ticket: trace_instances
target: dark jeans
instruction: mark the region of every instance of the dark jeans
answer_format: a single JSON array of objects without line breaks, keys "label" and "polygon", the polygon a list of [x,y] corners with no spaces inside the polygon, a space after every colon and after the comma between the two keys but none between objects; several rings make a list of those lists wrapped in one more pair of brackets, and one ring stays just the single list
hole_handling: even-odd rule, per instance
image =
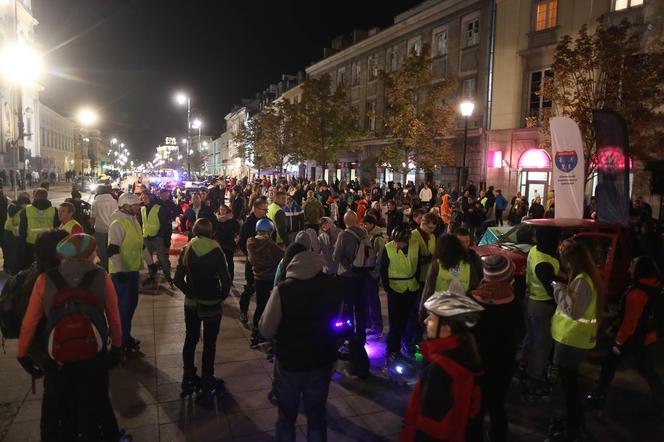
[{"label": "dark jeans", "polygon": [[610,349],[608,354],[603,362],[600,376],[597,387],[598,393],[605,394],[614,377],[616,370],[622,361],[627,357],[632,356],[635,360],[637,369],[647,382],[653,394],[661,396],[664,392],[661,381],[655,369],[654,355],[655,345],[649,345],[647,346],[640,346],[633,349],[629,349],[625,348],[619,356]]},{"label": "dark jeans", "polygon": [[403,339],[408,345],[410,347],[417,345],[422,341],[424,329],[423,328],[423,323],[420,319],[420,312],[419,312],[421,293],[421,289],[425,283],[422,282],[416,294],[415,301],[413,302],[409,320],[406,325],[403,335]]},{"label": "dark jeans", "polygon": [[248,310],[252,294],[255,292],[255,282],[253,273],[253,269],[248,259],[245,264],[245,280],[246,282],[244,290],[241,295],[239,302],[240,310],[246,313]]},{"label": "dark jeans", "polygon": [[4,265],[4,271],[10,275],[14,275],[17,273],[18,261],[18,253],[19,239],[9,232],[5,231],[2,247],[3,253]]},{"label": "dark jeans", "polygon": [[280,442],[294,442],[296,433],[295,424],[298,413],[301,397],[304,404],[304,411],[307,418],[307,442],[325,442],[327,438],[326,405],[333,364],[326,365],[314,371],[293,372],[284,370],[278,360],[274,365],[274,391],[278,406],[278,419],[276,425],[276,440]]},{"label": "dark jeans", "polygon": [[[23,242],[23,244],[20,244],[18,248],[19,252],[18,254],[17,261],[16,273],[22,270],[28,269],[31,265],[34,260],[34,245]],[[20,237],[18,241],[20,243]]]},{"label": "dark jeans", "polygon": [[491,422],[489,433],[491,442],[503,442],[507,440],[508,430],[508,420],[505,408],[505,404],[507,393],[509,389],[514,366],[514,353],[511,358],[507,357],[500,364],[496,364],[489,367],[485,366],[485,374],[479,377],[479,383],[482,395],[482,415],[488,414]]},{"label": "dark jeans", "polygon": [[117,274],[111,274],[111,278],[118,297],[118,304],[122,329],[122,340],[123,344],[128,343],[131,338],[131,324],[135,310],[138,304],[139,284],[139,273],[137,272],[123,272],[122,282]]},{"label": "dark jeans", "polygon": [[563,367],[559,367],[560,378],[565,398],[565,418],[567,430],[570,436],[575,436],[580,434],[585,428],[585,419],[580,389],[578,381],[579,374],[577,370]]},{"label": "dark jeans", "polygon": [[109,396],[109,383],[106,351],[89,361],[66,364],[56,371],[48,372],[44,379],[44,393],[42,403],[41,434],[41,440],[45,442],[65,442],[78,440],[85,441],[117,441],[119,437],[119,429]]},{"label": "dark jeans", "polygon": [[387,338],[387,346],[386,351],[389,353],[396,353],[400,352],[402,338],[408,322],[412,315],[413,306],[417,298],[417,293],[407,291],[403,293],[397,293],[387,288],[388,308],[389,331]]},{"label": "dark jeans", "polygon": [[201,323],[203,326],[202,378],[211,380],[214,376],[214,366],[216,350],[216,342],[220,327],[221,313],[217,317],[200,319],[195,307],[185,307],[185,318],[186,332],[184,344],[182,352],[183,358],[183,366],[184,370],[193,372],[195,369],[194,361],[196,347],[201,335]]},{"label": "dark jeans", "polygon": [[365,289],[367,304],[367,323],[369,327],[375,329],[379,334],[383,329],[383,321],[381,307],[381,303],[379,295],[379,279],[368,276],[366,280]]},{"label": "dark jeans", "polygon": [[503,213],[504,209],[495,209],[495,215],[496,225],[503,226]]},{"label": "dark jeans", "polygon": [[234,250],[228,249],[223,249],[223,250],[226,260],[228,271],[231,279],[231,283],[233,282],[234,278]]},{"label": "dark jeans", "polygon": [[362,275],[355,277],[340,277],[342,292],[344,296],[344,318],[351,321],[355,335],[359,344],[363,346],[366,342],[366,306],[367,302],[366,298],[365,287],[368,275]]},{"label": "dark jeans", "polygon": [[99,265],[103,268],[108,271],[108,255],[107,250],[108,236],[108,232],[95,232],[94,235],[97,245],[97,254],[100,260]]},{"label": "dark jeans", "polygon": [[266,281],[260,280],[255,280],[256,298],[256,306],[253,317],[253,328],[257,330],[259,322],[264,310],[270,295],[271,291],[273,287],[273,280]]},{"label": "dark jeans", "polygon": [[551,334],[551,319],[555,311],[556,306],[553,302],[538,301],[534,301],[528,298],[527,303],[526,324],[527,328],[524,340],[522,353],[527,359],[527,372],[530,378],[542,380],[548,365],[553,345]]}]

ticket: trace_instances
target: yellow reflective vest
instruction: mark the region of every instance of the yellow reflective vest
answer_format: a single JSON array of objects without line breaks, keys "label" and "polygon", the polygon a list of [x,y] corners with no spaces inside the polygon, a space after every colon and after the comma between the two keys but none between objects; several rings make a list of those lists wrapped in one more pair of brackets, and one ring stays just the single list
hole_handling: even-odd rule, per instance
[{"label": "yellow reflective vest", "polygon": [[553,339],[560,343],[577,348],[584,349],[591,349],[596,346],[598,325],[597,320],[597,291],[591,277],[586,273],[582,273],[576,276],[575,280],[582,279],[590,286],[592,293],[592,299],[582,316],[577,319],[573,319],[565,313],[558,306],[551,321],[551,334]]},{"label": "yellow reflective vest", "polygon": [[542,282],[540,281],[535,272],[536,266],[543,262],[547,262],[551,264],[556,275],[559,273],[560,267],[560,263],[555,257],[539,251],[536,246],[533,246],[528,253],[526,265],[526,282],[527,292],[530,298],[530,299],[538,301],[549,301],[553,299],[548,293]]},{"label": "yellow reflective vest", "polygon": [[398,250],[394,241],[391,241],[384,246],[389,260],[388,273],[389,283],[390,289],[397,293],[403,293],[407,291],[416,292],[419,286],[416,278],[417,264],[416,260],[413,260],[410,255],[414,253],[417,257],[417,249],[412,249],[409,244],[408,254],[404,254],[403,250]]},{"label": "yellow reflective vest", "polygon": [[423,262],[428,260],[427,259],[423,260],[420,268],[418,280],[423,283],[426,279],[430,265],[430,258],[434,255],[436,246],[436,238],[434,234],[429,235],[429,239],[426,243],[418,228],[414,229],[411,235],[411,245],[413,242],[417,243],[419,252],[418,261],[420,257],[427,257],[429,262]]},{"label": "yellow reflective vest", "polygon": [[80,227],[82,226],[75,220],[73,219],[61,226],[61,229],[67,231],[67,233],[71,235],[72,233],[72,229],[76,226],[78,225]]},{"label": "yellow reflective vest", "polygon": [[[454,278],[454,274],[449,270],[442,267],[440,261],[437,261],[439,268],[436,280],[435,292],[448,290],[450,284]],[[466,292],[469,292],[470,282],[470,263],[463,261],[461,261],[458,266],[457,276]]]},{"label": "yellow reflective vest", "polygon": [[284,242],[283,238],[280,236],[276,221],[276,215],[280,210],[284,210],[279,205],[273,202],[269,205],[267,213],[267,217],[271,220],[274,226],[276,234],[276,244],[283,244]]},{"label": "yellow reflective vest", "polygon": [[136,271],[140,270],[142,263],[143,235],[142,237],[141,227],[135,219],[131,219],[124,217],[113,219],[111,226],[117,222],[122,226],[125,233],[122,243],[120,245],[120,255],[123,269],[115,269],[111,260],[109,260],[109,274],[125,271]]},{"label": "yellow reflective vest", "polygon": [[[20,216],[21,210],[17,210],[13,217],[8,216],[5,222],[5,232],[9,232],[15,237],[19,237]],[[14,203],[10,203],[8,209],[15,205]],[[8,212],[9,214],[9,209]]]},{"label": "yellow reflective vest", "polygon": [[25,209],[27,225],[26,243],[34,245],[37,237],[40,233],[53,228],[56,211],[54,207],[48,207],[47,209],[43,210],[38,209],[32,205],[28,205]]},{"label": "yellow reflective vest", "polygon": [[145,206],[141,208],[142,230],[142,234],[143,238],[154,237],[158,234],[160,226],[159,213],[161,206],[155,204],[150,208],[149,213]]}]

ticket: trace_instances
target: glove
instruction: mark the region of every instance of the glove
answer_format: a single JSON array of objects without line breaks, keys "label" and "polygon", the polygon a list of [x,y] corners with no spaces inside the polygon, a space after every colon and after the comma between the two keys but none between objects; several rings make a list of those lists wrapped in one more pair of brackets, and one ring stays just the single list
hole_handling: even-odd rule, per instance
[{"label": "glove", "polygon": [[109,369],[111,369],[115,367],[121,362],[122,354],[121,349],[118,347],[111,347],[107,355],[107,364]]},{"label": "glove", "polygon": [[612,348],[612,352],[617,355],[622,355],[623,350],[623,346],[620,344],[616,342],[613,346]]},{"label": "glove", "polygon": [[112,275],[121,283],[125,283],[129,282],[129,277],[128,272],[118,272]]},{"label": "glove", "polygon": [[28,356],[17,358],[18,361],[24,370],[35,378],[41,378],[43,375],[43,371],[39,367],[35,365],[34,361]]}]

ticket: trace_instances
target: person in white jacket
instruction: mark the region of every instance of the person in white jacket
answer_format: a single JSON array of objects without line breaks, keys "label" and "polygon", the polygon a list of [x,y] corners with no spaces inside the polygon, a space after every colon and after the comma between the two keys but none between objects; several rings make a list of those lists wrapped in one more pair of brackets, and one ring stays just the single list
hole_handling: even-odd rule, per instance
[{"label": "person in white jacket", "polygon": [[421,202],[424,206],[429,207],[432,199],[432,192],[429,186],[425,181],[424,186],[420,191],[419,194],[419,198]]},{"label": "person in white jacket", "polygon": [[112,221],[112,216],[114,212],[118,210],[118,204],[111,194],[112,188],[109,186],[99,186],[95,197],[91,205],[91,217],[90,221],[91,225],[94,229],[94,235],[97,245],[97,255],[100,260],[99,265],[108,271],[108,257],[107,248],[109,227]]},{"label": "person in white jacket", "polygon": [[322,217],[319,222],[319,229],[320,233],[318,237],[318,241],[320,245],[320,253],[323,258],[323,273],[330,275],[336,275],[338,269],[338,265],[333,258],[333,254],[337,238],[341,230],[334,223],[330,217]]}]

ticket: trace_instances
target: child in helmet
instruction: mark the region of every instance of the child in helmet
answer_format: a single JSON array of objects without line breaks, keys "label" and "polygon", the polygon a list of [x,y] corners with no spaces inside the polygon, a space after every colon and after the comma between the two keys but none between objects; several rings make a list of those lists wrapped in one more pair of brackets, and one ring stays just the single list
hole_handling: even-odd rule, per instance
[{"label": "child in helmet", "polygon": [[271,239],[274,229],[274,225],[268,218],[258,219],[256,226],[256,236],[247,240],[248,260],[251,264],[254,275],[256,294],[256,308],[254,312],[251,342],[251,347],[255,348],[262,340],[258,331],[258,325],[272,290],[277,269],[279,263],[284,256],[284,251]]},{"label": "child in helmet", "polygon": [[483,308],[469,297],[462,293],[446,291],[434,293],[423,305],[428,314],[425,322],[427,339],[421,343],[421,350],[429,365],[423,370],[420,378],[411,396],[405,418],[405,425],[400,438],[400,442],[408,442],[418,440],[460,442],[467,440],[481,440],[480,412],[481,394],[476,378],[481,372],[481,363],[475,341],[469,329],[475,325]]}]

